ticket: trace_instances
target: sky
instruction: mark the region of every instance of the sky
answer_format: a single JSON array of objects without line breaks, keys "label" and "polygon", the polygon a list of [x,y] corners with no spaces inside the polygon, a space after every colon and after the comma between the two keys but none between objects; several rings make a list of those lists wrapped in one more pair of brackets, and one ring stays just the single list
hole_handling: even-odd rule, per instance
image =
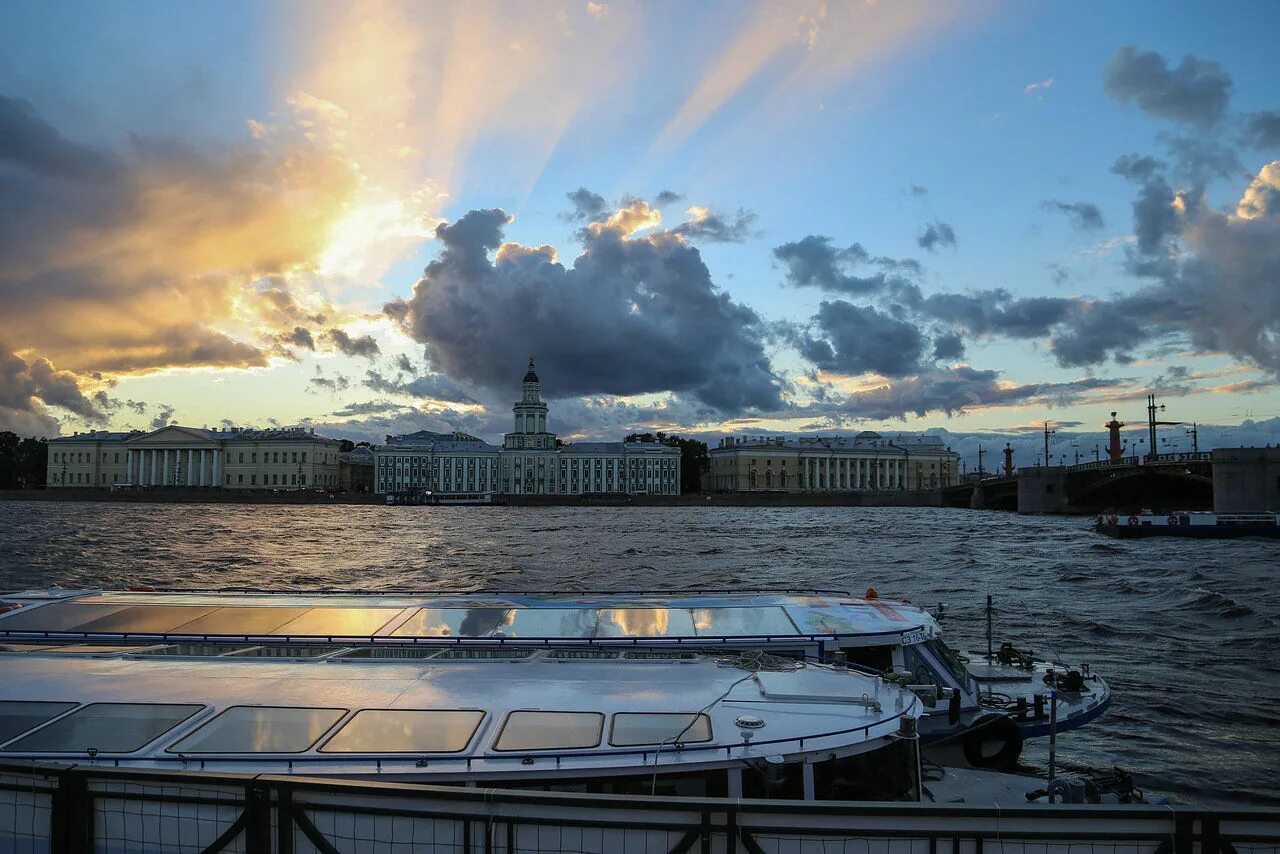
[{"label": "sky", "polygon": [[[1227,444],[1280,441],[1280,54],[1274,50],[1280,7],[1270,2],[1209,3],[875,2],[507,3],[14,2],[0,6],[0,428],[45,437],[89,429],[296,425],[365,441],[419,429],[460,430],[495,441],[508,426],[528,358],[535,357],[554,430],[569,440],[656,429],[698,435],[940,432],[965,453],[1034,435],[1047,420],[1059,431],[1054,456],[1093,452],[1093,432],[1116,410],[1129,425],[1144,425],[1147,393],[1157,393],[1166,419],[1209,425],[1202,438]],[[1190,449],[1181,427],[1165,441]]]}]

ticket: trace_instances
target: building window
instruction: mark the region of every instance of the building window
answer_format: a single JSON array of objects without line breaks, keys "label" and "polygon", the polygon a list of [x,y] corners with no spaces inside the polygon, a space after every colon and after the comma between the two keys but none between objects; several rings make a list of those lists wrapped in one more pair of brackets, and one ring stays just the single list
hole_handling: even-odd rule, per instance
[{"label": "building window", "polygon": [[[251,478],[250,483],[252,485],[256,485],[256,474],[251,474]],[[264,483],[265,485],[265,480]]]},{"label": "building window", "polygon": [[243,479],[244,475],[243,474],[239,474],[238,476],[237,474],[237,483],[239,484],[243,484]]},{"label": "building window", "polygon": [[301,454],[301,460],[302,464],[307,462],[306,458],[307,454],[304,450]]},{"label": "building window", "polygon": [[252,451],[251,456],[251,463],[256,464],[257,462],[257,453]]}]

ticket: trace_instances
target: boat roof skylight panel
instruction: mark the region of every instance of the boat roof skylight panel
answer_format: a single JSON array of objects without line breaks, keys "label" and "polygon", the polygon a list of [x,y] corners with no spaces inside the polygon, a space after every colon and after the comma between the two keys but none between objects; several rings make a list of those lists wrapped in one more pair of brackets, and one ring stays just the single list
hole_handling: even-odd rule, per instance
[{"label": "boat roof skylight panel", "polygon": [[304,607],[267,607],[221,607],[175,628],[174,633],[194,635],[258,635],[271,633],[310,610]]},{"label": "boat roof skylight panel", "polygon": [[273,707],[269,706],[234,706],[227,709],[167,749],[171,753],[216,754],[299,753],[309,750],[348,710],[339,708]]},{"label": "boat roof skylight panel", "polygon": [[105,753],[131,753],[139,750],[185,721],[205,707],[200,704],[104,703],[89,704],[7,745],[0,750],[27,753],[47,752],[54,753],[82,753],[90,751]]},{"label": "boat roof skylight panel", "polygon": [[601,609],[597,611],[596,637],[691,637],[695,635],[693,618],[690,610],[677,608],[618,608],[614,609]]},{"label": "boat roof skylight panel", "polygon": [[665,744],[709,742],[712,738],[710,718],[704,713],[659,713],[655,712],[633,713],[615,713],[612,718],[609,742],[611,746],[648,746]]},{"label": "boat roof skylight panel", "polygon": [[494,745],[494,751],[504,751],[590,749],[599,745],[605,716],[599,712],[531,711],[514,711],[509,714]]},{"label": "boat roof skylight panel", "polygon": [[486,713],[479,710],[391,710],[367,709],[359,712],[321,747],[321,752],[340,753],[456,753],[466,750]]},{"label": "boat roof skylight panel", "polygon": [[691,612],[697,636],[712,637],[756,636],[793,636],[798,634],[797,629],[781,606],[762,606],[758,607],[719,607],[695,609]]},{"label": "boat roof skylight panel", "polygon": [[365,637],[374,635],[400,613],[401,609],[389,608],[313,608],[269,633],[274,635],[295,636],[349,637]]},{"label": "boat roof skylight panel", "polygon": [[534,638],[590,638],[594,636],[597,624],[597,613],[595,608],[521,608],[511,610],[508,623],[499,627],[492,633],[493,637]]},{"label": "boat roof skylight panel", "polygon": [[70,702],[21,701],[0,701],[0,743],[8,741],[23,733],[32,729],[75,707],[76,703]]},{"label": "boat roof skylight panel", "polygon": [[72,601],[22,608],[0,617],[0,631],[17,632],[47,631],[52,632],[82,631],[80,627],[99,618],[124,610],[128,606],[113,604],[82,604]]},{"label": "boat roof skylight panel", "polygon": [[209,613],[215,608],[186,605],[133,605],[78,626],[77,631],[88,633],[166,633]]},{"label": "boat roof skylight panel", "polygon": [[508,624],[511,609],[483,607],[479,608],[420,608],[406,621],[389,633],[393,636],[426,637],[488,637],[499,627]]}]

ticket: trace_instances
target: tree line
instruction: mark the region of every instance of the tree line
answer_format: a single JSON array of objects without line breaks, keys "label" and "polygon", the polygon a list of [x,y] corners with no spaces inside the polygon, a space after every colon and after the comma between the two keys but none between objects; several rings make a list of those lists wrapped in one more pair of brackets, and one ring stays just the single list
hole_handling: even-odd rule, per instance
[{"label": "tree line", "polygon": [[680,489],[681,493],[696,493],[702,491],[702,474],[710,466],[709,449],[707,443],[659,431],[655,433],[633,433],[626,436],[624,442],[655,442],[672,447],[679,448],[681,455],[681,480]]},{"label": "tree line", "polygon": [[46,485],[47,463],[47,440],[40,438],[23,438],[12,432],[0,430],[0,489],[14,489],[41,488]]}]

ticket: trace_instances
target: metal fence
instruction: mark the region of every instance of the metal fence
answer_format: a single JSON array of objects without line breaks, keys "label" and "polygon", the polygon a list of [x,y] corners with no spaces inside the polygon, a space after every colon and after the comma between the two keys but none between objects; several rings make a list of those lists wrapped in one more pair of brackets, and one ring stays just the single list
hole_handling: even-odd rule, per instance
[{"label": "metal fence", "polygon": [[1275,810],[1031,805],[1003,808],[957,805],[891,804],[629,797],[282,777],[155,772],[95,767],[0,763],[0,851],[4,854],[100,852],[127,854],[142,852],[350,853],[497,854],[550,851],[622,854],[661,852],[820,854],[1094,854],[1280,854],[1280,815]]}]

